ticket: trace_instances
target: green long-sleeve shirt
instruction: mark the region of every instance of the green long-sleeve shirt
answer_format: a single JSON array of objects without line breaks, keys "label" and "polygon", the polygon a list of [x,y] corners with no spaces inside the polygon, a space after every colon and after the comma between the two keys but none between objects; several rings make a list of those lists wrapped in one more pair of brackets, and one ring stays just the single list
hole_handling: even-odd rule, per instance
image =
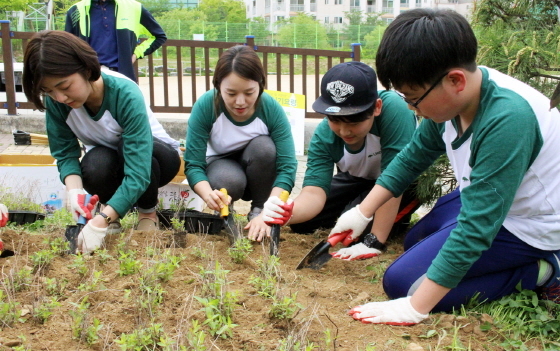
[{"label": "green long-sleeve shirt", "polygon": [[451,233],[427,272],[428,278],[445,287],[452,288],[456,286],[479,256],[491,246],[498,231],[502,225],[513,234],[528,244],[543,250],[556,250],[560,249],[560,166],[558,151],[560,147],[560,115],[557,109],[548,110],[548,98],[527,85],[492,69],[481,67],[482,79],[479,108],[472,123],[462,136],[458,136],[456,122],[452,121],[438,124],[430,120],[422,121],[412,140],[385,170],[377,182],[395,195],[401,194],[409,184],[440,155],[446,151],[461,189],[461,206],[457,226]]},{"label": "green long-sleeve shirt", "polygon": [[294,144],[290,125],[284,111],[277,101],[264,91],[254,113],[247,121],[241,123],[234,121],[224,107],[217,116],[214,109],[214,98],[215,90],[211,89],[200,98],[194,104],[188,124],[184,157],[185,163],[185,173],[190,186],[194,187],[199,181],[208,181],[206,173],[207,157],[219,155],[226,155],[242,149],[254,138],[260,135],[269,135],[276,146],[276,177],[273,186],[281,188],[290,192],[294,186],[297,167]]}]

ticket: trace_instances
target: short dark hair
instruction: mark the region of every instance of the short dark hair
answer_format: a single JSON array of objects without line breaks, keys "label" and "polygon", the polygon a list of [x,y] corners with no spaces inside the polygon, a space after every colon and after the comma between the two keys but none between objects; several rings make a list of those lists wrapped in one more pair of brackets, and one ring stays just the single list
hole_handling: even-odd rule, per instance
[{"label": "short dark hair", "polygon": [[223,102],[220,89],[222,82],[229,74],[234,73],[243,78],[257,82],[259,86],[258,98],[255,104],[257,105],[264,90],[266,83],[266,75],[259,57],[252,48],[242,45],[238,45],[230,48],[221,55],[216,66],[213,78],[213,83],[216,93],[214,98],[216,114],[219,114],[219,107]]},{"label": "short dark hair", "polygon": [[81,74],[87,81],[96,81],[100,76],[101,72],[97,54],[85,41],[72,34],[63,31],[46,30],[36,33],[30,40],[25,50],[22,80],[23,89],[28,100],[36,105],[37,109],[41,111],[46,110],[43,104],[41,87],[44,77],[66,77],[76,73]]},{"label": "short dark hair", "polygon": [[383,35],[376,57],[376,63],[378,78],[385,88],[389,89],[393,86],[398,88],[407,85],[420,87],[432,84],[443,74],[451,68],[461,67],[473,73],[476,69],[477,41],[473,31],[465,17],[452,10],[438,10],[424,8],[410,10],[402,13],[389,25]]},{"label": "short dark hair", "polygon": [[364,121],[368,119],[373,115],[376,105],[375,103],[367,109],[359,113],[351,115],[326,115],[329,120],[329,121],[334,122],[355,123]]}]

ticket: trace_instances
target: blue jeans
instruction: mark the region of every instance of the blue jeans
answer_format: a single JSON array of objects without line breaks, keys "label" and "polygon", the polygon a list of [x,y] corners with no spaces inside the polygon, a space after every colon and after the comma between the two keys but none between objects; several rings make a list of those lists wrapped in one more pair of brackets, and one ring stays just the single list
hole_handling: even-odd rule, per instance
[{"label": "blue jeans", "polygon": [[[502,226],[492,244],[471,267],[458,285],[449,292],[435,307],[432,311],[436,312],[456,310],[463,304],[467,303],[471,298],[478,294],[478,301],[492,301],[517,291],[516,287],[520,282],[523,289],[535,290],[538,273],[538,261],[550,255],[550,251],[540,250],[529,245],[519,239]],[[458,189],[439,199],[431,212],[424,217],[410,230],[405,239],[405,252],[387,268],[383,280],[383,287],[389,298],[394,299],[410,295],[414,292],[415,288],[425,275],[430,265],[449,236],[450,232],[457,226],[457,217],[461,208],[460,193]]]}]

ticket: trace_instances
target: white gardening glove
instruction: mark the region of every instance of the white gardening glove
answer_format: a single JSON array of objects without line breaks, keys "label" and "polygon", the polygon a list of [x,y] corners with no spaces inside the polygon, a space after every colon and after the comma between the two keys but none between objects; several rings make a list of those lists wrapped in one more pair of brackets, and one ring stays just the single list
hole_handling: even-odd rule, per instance
[{"label": "white gardening glove", "polygon": [[0,227],[4,227],[7,223],[9,218],[9,213],[7,208],[4,204],[0,204]]},{"label": "white gardening glove", "polygon": [[354,319],[359,320],[364,323],[396,325],[413,325],[418,323],[427,318],[429,314],[424,314],[420,313],[413,308],[410,302],[411,297],[409,296],[393,300],[382,302],[373,302],[363,305],[355,307],[348,312]]},{"label": "white gardening glove", "polygon": [[[72,216],[73,214],[74,221],[78,221],[80,215],[86,218],[87,214],[84,208],[84,201],[86,193],[84,189],[78,188],[69,190],[69,195],[71,210]],[[91,219],[91,213],[90,216]]]},{"label": "white gardening glove", "polygon": [[363,232],[373,217],[368,218],[363,215],[359,209],[359,205],[356,205],[355,207],[347,211],[340,216],[334,228],[330,231],[329,237],[339,233],[351,230],[351,235],[352,239],[357,239]]},{"label": "white gardening glove", "polygon": [[262,216],[263,221],[267,224],[270,225],[276,224],[282,226],[286,225],[292,217],[293,205],[293,200],[289,198],[285,203],[277,196],[271,196],[265,203],[263,207]]},{"label": "white gardening glove", "polygon": [[333,257],[349,261],[365,259],[371,258],[379,255],[383,252],[374,248],[370,248],[366,246],[366,245],[362,243],[357,244],[347,248],[344,248],[332,254]]},{"label": "white gardening glove", "polygon": [[77,249],[84,254],[89,253],[99,248],[103,243],[105,237],[107,233],[107,228],[99,228],[92,225],[88,222],[83,228],[78,237]]}]

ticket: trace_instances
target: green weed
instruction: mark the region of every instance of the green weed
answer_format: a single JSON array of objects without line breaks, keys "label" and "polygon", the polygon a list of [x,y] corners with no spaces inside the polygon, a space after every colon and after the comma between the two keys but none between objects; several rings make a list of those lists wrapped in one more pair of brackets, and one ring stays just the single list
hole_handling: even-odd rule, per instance
[{"label": "green weed", "polygon": [[498,300],[476,306],[471,309],[471,312],[485,313],[492,317],[501,334],[505,335],[505,340],[501,346],[508,350],[522,350],[526,346],[519,340],[526,340],[535,339],[540,340],[545,350],[558,350],[560,346],[558,342],[560,334],[560,306],[549,301],[540,300],[536,292],[529,290],[523,290],[518,286],[519,293],[506,296]]}]

